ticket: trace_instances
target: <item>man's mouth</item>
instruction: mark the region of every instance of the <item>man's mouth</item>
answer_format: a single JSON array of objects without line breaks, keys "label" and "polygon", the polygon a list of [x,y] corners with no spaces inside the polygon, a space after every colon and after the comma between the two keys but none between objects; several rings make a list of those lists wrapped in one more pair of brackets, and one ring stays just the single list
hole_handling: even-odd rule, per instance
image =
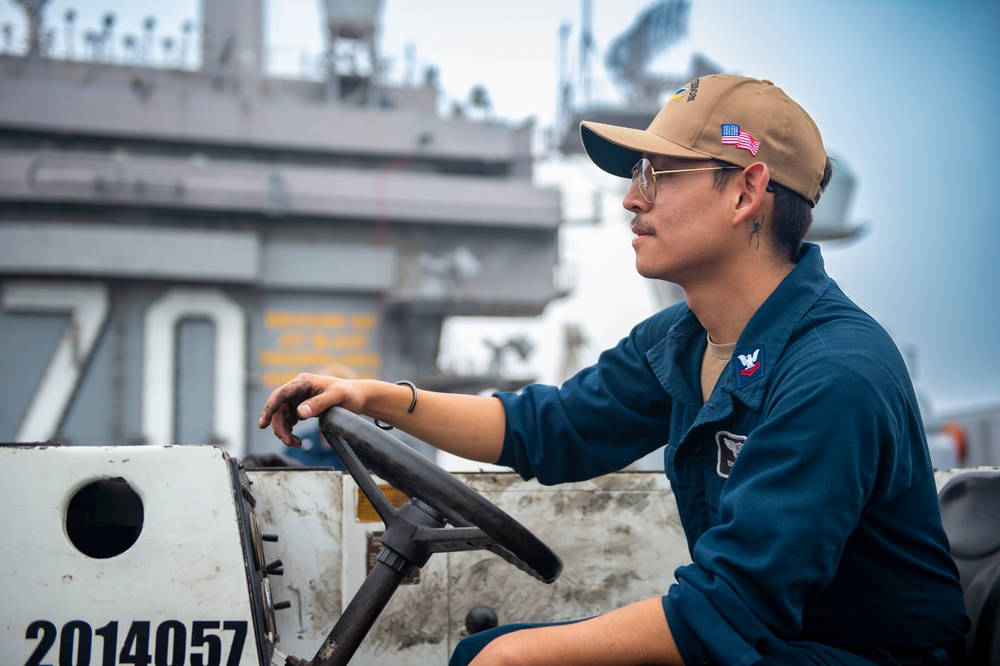
[{"label": "man's mouth", "polygon": [[650,236],[655,235],[653,229],[636,217],[631,223],[630,228],[633,234],[637,236]]}]

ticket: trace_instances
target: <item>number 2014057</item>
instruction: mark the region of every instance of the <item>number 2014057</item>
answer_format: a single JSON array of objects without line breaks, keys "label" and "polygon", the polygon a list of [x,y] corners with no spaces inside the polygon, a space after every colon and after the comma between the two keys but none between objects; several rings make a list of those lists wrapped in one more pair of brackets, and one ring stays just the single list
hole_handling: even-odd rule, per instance
[{"label": "number 2014057", "polygon": [[[150,621],[132,621],[127,630],[122,626],[122,639],[119,643],[119,624],[116,620],[94,630],[88,622],[75,620],[66,623],[60,631],[51,621],[37,620],[28,625],[25,637],[39,642],[23,666],[239,666],[247,634],[247,621],[193,621],[189,632],[187,625],[177,620],[164,620],[153,630]],[[233,633],[229,649],[223,663],[223,640],[220,631]],[[99,661],[92,662],[92,654],[98,638],[101,644]],[[58,662],[49,661],[54,647]]]}]

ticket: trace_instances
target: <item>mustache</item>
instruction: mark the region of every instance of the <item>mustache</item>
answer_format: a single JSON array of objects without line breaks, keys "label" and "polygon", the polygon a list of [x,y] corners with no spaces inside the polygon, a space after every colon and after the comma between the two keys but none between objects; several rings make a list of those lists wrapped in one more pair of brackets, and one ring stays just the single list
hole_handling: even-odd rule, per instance
[{"label": "mustache", "polygon": [[640,235],[655,235],[653,228],[638,215],[636,215],[630,223],[630,228],[633,234]]}]

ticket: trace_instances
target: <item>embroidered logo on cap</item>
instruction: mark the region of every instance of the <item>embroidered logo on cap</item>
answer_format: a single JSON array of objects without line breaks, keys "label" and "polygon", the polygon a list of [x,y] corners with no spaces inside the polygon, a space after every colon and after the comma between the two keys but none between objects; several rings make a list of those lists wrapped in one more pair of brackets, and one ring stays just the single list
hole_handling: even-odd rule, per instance
[{"label": "embroidered logo on cap", "polygon": [[737,384],[740,389],[745,386],[764,377],[765,372],[764,363],[764,354],[762,346],[750,347],[743,353],[737,352],[737,357],[739,361]]},{"label": "embroidered logo on cap", "polygon": [[720,431],[716,433],[716,439],[718,447],[718,452],[717,475],[727,479],[731,471],[747,437],[724,431]]},{"label": "embroidered logo on cap", "polygon": [[688,90],[686,87],[682,87],[675,92],[669,101],[673,101],[682,97]]},{"label": "embroidered logo on cap", "polygon": [[760,143],[738,125],[733,123],[721,124],[721,143],[727,145],[734,145],[738,148],[749,151],[754,156],[756,156]]},{"label": "embroidered logo on cap", "polygon": [[696,78],[690,84],[690,92],[686,101],[690,102],[694,101],[698,91],[700,79]]}]

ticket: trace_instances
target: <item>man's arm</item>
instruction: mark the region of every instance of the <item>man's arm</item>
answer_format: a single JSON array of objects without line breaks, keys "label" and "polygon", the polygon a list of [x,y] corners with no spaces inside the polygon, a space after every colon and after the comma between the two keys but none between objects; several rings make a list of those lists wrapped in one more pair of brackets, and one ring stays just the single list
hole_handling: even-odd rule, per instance
[{"label": "man's arm", "polygon": [[631,604],[600,616],[576,623],[527,629],[504,635],[490,642],[472,662],[470,666],[596,666],[684,665],[673,639],[664,614],[661,598],[655,597]]},{"label": "man's arm", "polygon": [[417,400],[412,412],[408,411],[414,396],[410,387],[376,380],[347,380],[322,375],[300,374],[296,378],[272,392],[261,413],[258,424],[261,429],[271,426],[276,436],[287,446],[300,446],[301,442],[291,431],[297,421],[316,416],[333,406],[339,405],[353,412],[370,416],[385,424],[392,425],[440,449],[461,457],[482,462],[496,463],[502,450],[506,423],[503,405],[497,398],[460,394],[436,393],[418,389]]}]

